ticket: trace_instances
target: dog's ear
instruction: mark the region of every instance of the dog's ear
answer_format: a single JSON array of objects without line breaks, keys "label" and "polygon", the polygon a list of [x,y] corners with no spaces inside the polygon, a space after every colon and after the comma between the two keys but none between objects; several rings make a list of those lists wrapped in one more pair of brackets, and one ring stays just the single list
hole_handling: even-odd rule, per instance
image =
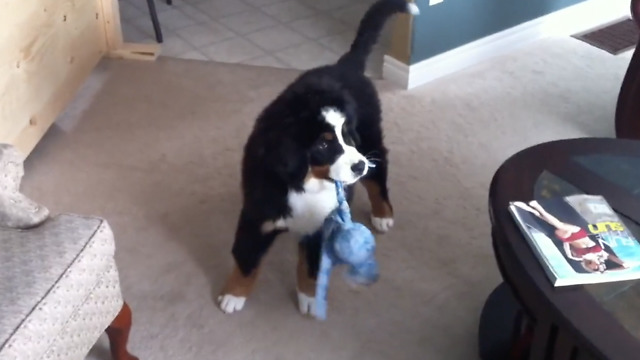
[{"label": "dog's ear", "polygon": [[266,155],[264,159],[265,162],[264,166],[271,171],[289,186],[295,187],[302,184],[307,174],[309,165],[307,152],[289,136],[277,136],[270,139],[268,147],[265,150]]},{"label": "dog's ear", "polygon": [[360,145],[361,141],[359,134],[357,130],[358,119],[356,110],[355,103],[347,93],[345,96],[344,94],[345,102],[343,110],[347,119],[346,127],[347,135],[351,138],[353,142],[353,146],[357,146]]},{"label": "dog's ear", "polygon": [[350,124],[347,129],[348,133],[348,134],[353,141],[354,143],[354,145],[356,148],[359,144],[360,146],[361,141],[360,137],[356,129],[355,125],[352,125]]}]

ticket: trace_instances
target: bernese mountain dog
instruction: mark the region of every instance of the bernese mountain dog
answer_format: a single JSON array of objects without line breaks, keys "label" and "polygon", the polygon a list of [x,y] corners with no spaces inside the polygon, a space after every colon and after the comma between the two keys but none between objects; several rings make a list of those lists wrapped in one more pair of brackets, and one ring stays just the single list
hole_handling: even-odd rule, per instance
[{"label": "bernese mountain dog", "polygon": [[[393,209],[389,199],[387,184],[388,167],[387,150],[383,142],[381,106],[375,86],[365,74],[366,61],[386,21],[396,13],[419,14],[417,6],[405,0],[378,0],[367,11],[361,21],[355,38],[349,50],[336,63],[306,71],[281,92],[260,114],[244,148],[242,164],[242,182],[243,202],[237,225],[232,251],[235,264],[217,300],[223,313],[231,313],[241,310],[256,280],[261,261],[278,235],[286,231],[308,236],[316,232],[330,212],[338,206],[334,180],[345,183],[349,200],[353,195],[353,186],[357,181],[364,185],[372,206],[371,219],[373,227],[380,232],[387,232],[393,225]],[[314,310],[315,282],[319,265],[320,239],[312,239],[299,244],[297,271],[298,305],[302,314],[312,314]]]}]

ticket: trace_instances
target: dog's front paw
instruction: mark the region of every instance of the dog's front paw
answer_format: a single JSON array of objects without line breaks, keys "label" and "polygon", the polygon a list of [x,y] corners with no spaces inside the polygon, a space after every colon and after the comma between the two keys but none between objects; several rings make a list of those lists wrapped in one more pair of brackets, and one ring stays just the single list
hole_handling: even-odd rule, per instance
[{"label": "dog's front paw", "polygon": [[392,218],[381,218],[373,216],[372,215],[371,220],[372,224],[375,230],[379,232],[384,233],[388,232],[394,225],[394,219]]},{"label": "dog's front paw", "polygon": [[315,298],[298,291],[298,302],[299,310],[302,315],[314,315],[316,310],[315,308],[316,302],[315,303]]},{"label": "dog's front paw", "polygon": [[229,314],[242,310],[244,306],[246,301],[246,297],[241,297],[228,294],[218,296],[218,303],[221,310],[226,313]]}]

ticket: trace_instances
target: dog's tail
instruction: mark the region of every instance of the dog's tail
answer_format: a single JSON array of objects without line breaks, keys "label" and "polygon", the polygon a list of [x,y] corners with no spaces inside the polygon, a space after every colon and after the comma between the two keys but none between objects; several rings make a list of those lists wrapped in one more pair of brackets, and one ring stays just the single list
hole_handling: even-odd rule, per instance
[{"label": "dog's tail", "polygon": [[404,0],[377,0],[367,11],[360,22],[356,37],[351,46],[349,51],[342,56],[338,61],[338,65],[345,66],[364,74],[367,59],[377,41],[380,34],[388,18],[397,13],[408,13],[414,15],[419,15],[419,8],[414,3]]}]

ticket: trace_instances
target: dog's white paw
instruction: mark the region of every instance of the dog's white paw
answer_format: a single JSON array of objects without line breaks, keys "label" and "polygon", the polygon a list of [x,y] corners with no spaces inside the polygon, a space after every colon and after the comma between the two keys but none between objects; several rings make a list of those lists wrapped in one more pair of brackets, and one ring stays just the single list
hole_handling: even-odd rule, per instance
[{"label": "dog's white paw", "polygon": [[218,296],[218,302],[221,310],[226,313],[229,314],[242,310],[244,306],[246,301],[246,297],[240,297],[228,294]]},{"label": "dog's white paw", "polygon": [[394,219],[392,218],[380,218],[373,216],[372,215],[371,220],[372,224],[375,230],[379,232],[384,233],[388,232],[394,225]]},{"label": "dog's white paw", "polygon": [[315,314],[316,309],[315,308],[316,303],[315,302],[315,298],[309,296],[299,291],[298,292],[298,304],[300,313],[304,315],[311,315]]}]

